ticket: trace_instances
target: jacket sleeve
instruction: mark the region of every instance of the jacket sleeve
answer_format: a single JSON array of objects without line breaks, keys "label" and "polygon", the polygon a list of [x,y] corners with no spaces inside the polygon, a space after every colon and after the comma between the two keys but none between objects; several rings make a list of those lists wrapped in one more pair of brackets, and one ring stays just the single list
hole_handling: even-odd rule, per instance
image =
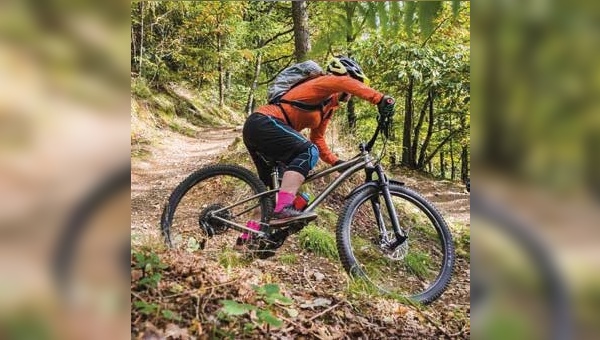
[{"label": "jacket sleeve", "polygon": [[328,125],[331,119],[327,118],[315,129],[311,129],[310,134],[310,139],[317,147],[319,151],[319,158],[328,164],[332,165],[339,159],[336,155],[332,153],[327,144],[325,140],[325,134]]},{"label": "jacket sleeve", "polygon": [[316,80],[312,85],[322,92],[333,94],[333,93],[346,92],[375,104],[380,103],[383,94],[367,86],[361,82],[348,76],[343,76],[328,75],[317,78]]},{"label": "jacket sleeve", "polygon": [[335,111],[339,106],[338,98],[335,94],[332,101],[325,109],[325,112],[329,112],[331,109],[331,114],[321,122],[321,124],[316,129],[311,129],[310,134],[310,139],[317,147],[319,151],[319,155],[320,159],[329,164],[332,165],[339,159],[336,155],[332,153],[327,144],[325,138],[325,134],[330,121]]}]

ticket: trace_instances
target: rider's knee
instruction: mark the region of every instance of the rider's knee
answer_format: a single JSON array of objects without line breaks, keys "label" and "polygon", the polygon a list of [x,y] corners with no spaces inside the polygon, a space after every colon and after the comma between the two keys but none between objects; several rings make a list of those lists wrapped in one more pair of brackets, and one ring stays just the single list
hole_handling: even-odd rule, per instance
[{"label": "rider's knee", "polygon": [[309,170],[312,170],[316,165],[318,161],[319,157],[319,152],[317,148],[314,144],[310,144],[312,145],[309,148],[309,156],[310,154],[309,161]]}]

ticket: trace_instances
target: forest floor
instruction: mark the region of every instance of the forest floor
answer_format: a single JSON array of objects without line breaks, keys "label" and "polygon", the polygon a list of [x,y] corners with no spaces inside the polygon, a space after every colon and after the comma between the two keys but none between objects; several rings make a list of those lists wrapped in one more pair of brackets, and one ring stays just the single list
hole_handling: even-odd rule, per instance
[{"label": "forest floor", "polygon": [[[372,339],[405,338],[470,338],[470,328],[469,197],[460,183],[434,180],[418,173],[408,172],[395,173],[394,177],[405,182],[407,186],[420,192],[439,208],[451,228],[457,250],[457,255],[453,278],[446,292],[430,306],[413,306],[388,298],[357,293],[349,289],[348,278],[339,261],[317,255],[302,248],[294,234],[274,257],[234,266],[206,260],[201,253],[168,250],[163,244],[159,229],[161,212],[170,193],[186,176],[203,166],[216,160],[241,133],[240,128],[228,127],[195,128],[196,132],[187,136],[166,130],[161,131],[162,136],[152,145],[147,146],[144,154],[132,158],[131,190],[132,266],[132,338],[148,339],[261,338],[291,339],[302,338],[333,339],[353,338]],[[269,304],[253,285],[275,284],[281,294],[291,299],[291,305]],[[260,310],[246,312],[242,309],[237,317],[223,316],[221,300],[233,300],[267,310],[269,315],[262,314]],[[270,314],[276,318],[271,325],[283,322],[277,328],[257,321],[267,319]]]}]

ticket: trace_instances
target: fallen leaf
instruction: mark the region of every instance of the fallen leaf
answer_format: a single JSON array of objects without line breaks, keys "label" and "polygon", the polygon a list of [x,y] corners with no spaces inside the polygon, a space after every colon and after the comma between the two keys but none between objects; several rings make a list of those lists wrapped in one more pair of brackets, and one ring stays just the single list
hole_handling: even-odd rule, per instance
[{"label": "fallen leaf", "polygon": [[299,306],[302,308],[307,308],[322,307],[331,305],[332,301],[328,299],[324,298],[317,298],[313,300],[315,301],[305,303]]},{"label": "fallen leaf", "polygon": [[404,316],[410,309],[406,307],[402,306],[398,306],[397,311],[396,309],[396,313],[400,315],[400,316]]},{"label": "fallen leaf", "polygon": [[131,278],[133,282],[137,281],[143,276],[142,271],[137,269],[133,269],[132,271],[131,269]]},{"label": "fallen leaf", "polygon": [[167,337],[171,337],[174,339],[180,339],[185,340],[189,339],[188,329],[181,329],[178,325],[171,323],[166,326],[165,331],[165,336]]},{"label": "fallen leaf", "polygon": [[325,275],[317,271],[316,270],[313,274],[316,280],[318,281],[322,281],[325,277]]}]

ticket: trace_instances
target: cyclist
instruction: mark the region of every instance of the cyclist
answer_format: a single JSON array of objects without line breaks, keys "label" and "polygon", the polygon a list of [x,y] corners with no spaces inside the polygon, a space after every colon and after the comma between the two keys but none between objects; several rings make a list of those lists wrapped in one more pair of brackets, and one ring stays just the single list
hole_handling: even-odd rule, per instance
[{"label": "cyclist", "polygon": [[[325,141],[325,132],[334,112],[341,102],[347,102],[353,95],[368,101],[377,106],[380,114],[393,115],[395,101],[392,97],[384,95],[368,86],[369,81],[355,60],[344,56],[335,56],[327,65],[326,74],[301,83],[285,93],[279,103],[265,105],[258,108],[247,118],[243,130],[243,140],[257,169],[260,179],[269,187],[273,187],[270,173],[272,169],[267,165],[265,158],[270,161],[279,161],[286,165],[270,226],[287,225],[293,221],[308,221],[316,218],[315,212],[304,212],[294,209],[292,204],[297,192],[311,169],[315,166],[319,158],[330,165],[336,165],[342,162],[336,155],[331,152]],[[310,141],[298,132],[306,128],[310,128]]]}]

